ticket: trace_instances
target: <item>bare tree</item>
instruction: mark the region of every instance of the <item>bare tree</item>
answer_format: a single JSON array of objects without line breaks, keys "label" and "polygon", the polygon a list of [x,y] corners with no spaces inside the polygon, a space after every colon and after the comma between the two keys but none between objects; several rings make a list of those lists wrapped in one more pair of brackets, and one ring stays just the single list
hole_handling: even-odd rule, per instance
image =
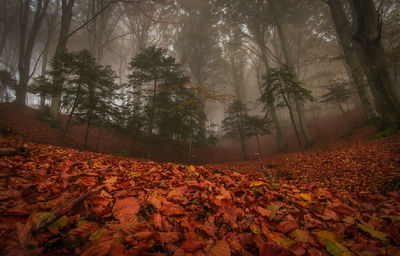
[{"label": "bare tree", "polygon": [[[30,20],[31,12],[31,8],[32,0],[20,0],[20,12],[19,16],[20,20],[19,24],[20,26],[19,49],[18,71],[19,73],[19,81],[18,85],[16,89],[16,97],[15,102],[19,105],[25,106],[25,99],[27,91],[27,87],[30,75],[31,61],[33,49],[35,44],[38,33],[41,26],[46,13],[49,2],[49,0],[39,0],[36,2],[35,11],[34,15],[33,20]],[[30,22],[32,25],[28,26]]]}]

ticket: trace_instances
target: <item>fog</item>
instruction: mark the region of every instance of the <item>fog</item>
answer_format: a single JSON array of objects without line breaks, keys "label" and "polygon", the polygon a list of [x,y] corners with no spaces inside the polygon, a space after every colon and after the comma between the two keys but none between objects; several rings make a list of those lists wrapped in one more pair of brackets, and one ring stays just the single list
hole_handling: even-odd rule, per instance
[{"label": "fog", "polygon": [[[172,160],[160,157],[166,145],[177,145],[169,154],[179,155],[176,159],[184,161],[198,160],[223,161],[254,158],[256,153],[263,155],[286,151],[303,150],[322,140],[329,135],[342,133],[348,128],[368,124],[379,124],[382,130],[399,127],[400,95],[399,91],[400,29],[399,2],[394,0],[380,1],[341,0],[61,0],[0,0],[0,100],[36,109],[48,116],[49,123],[60,130],[60,145],[68,145],[68,137],[76,119],[85,129],[83,148],[97,151],[91,145],[93,127],[102,127],[113,131],[114,136],[123,135],[143,147],[142,152],[130,151],[130,156],[154,159]],[[221,151],[213,159],[211,148]]]}]

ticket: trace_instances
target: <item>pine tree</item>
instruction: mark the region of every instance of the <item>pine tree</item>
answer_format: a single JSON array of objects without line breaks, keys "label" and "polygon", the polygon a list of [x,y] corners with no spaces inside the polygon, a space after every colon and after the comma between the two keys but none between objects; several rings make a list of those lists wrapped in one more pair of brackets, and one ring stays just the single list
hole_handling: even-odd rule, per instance
[{"label": "pine tree", "polygon": [[302,147],[300,136],[294,117],[294,104],[299,103],[303,103],[308,101],[312,101],[315,99],[312,96],[310,91],[302,87],[302,83],[297,80],[293,69],[285,65],[278,68],[273,68],[269,69],[267,73],[264,77],[264,82],[261,89],[262,93],[260,99],[265,105],[267,109],[271,108],[275,109],[284,108],[288,109],[290,118],[298,140],[299,146]]}]

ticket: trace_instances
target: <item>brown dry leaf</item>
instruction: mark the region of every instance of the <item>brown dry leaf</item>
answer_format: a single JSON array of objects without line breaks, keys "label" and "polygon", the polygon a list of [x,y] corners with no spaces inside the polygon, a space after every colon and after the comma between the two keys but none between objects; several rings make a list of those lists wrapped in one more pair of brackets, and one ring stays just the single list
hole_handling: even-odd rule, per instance
[{"label": "brown dry leaf", "polygon": [[229,245],[227,241],[223,240],[218,240],[213,246],[209,252],[208,256],[230,256],[231,254],[230,246]]},{"label": "brown dry leaf", "polygon": [[180,247],[186,252],[194,252],[204,247],[207,244],[204,242],[192,240],[185,240],[181,245]]}]

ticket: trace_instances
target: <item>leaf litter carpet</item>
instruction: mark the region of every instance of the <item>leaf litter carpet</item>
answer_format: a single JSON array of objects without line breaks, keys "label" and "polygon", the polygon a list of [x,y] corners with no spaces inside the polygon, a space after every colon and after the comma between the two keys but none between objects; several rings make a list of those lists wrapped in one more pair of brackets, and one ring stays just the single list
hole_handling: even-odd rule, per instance
[{"label": "leaf litter carpet", "polygon": [[396,179],[400,174],[400,138],[396,135],[385,139],[359,140],[350,144],[333,146],[330,150],[321,150],[277,156],[263,161],[273,177],[265,177],[257,161],[240,162],[205,167],[167,163],[162,164],[31,143],[12,139],[0,138],[0,147],[24,146],[30,149],[31,157],[14,156],[0,158],[0,255],[212,255],[216,256],[241,255],[400,255],[400,196]]}]

